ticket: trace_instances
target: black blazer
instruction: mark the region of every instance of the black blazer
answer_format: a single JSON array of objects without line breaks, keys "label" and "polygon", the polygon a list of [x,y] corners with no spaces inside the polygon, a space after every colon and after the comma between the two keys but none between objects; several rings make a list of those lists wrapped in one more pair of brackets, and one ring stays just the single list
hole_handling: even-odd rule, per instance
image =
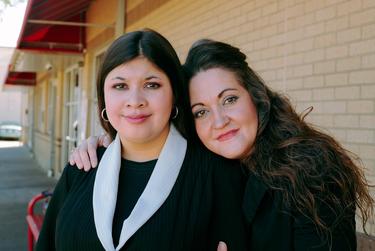
[{"label": "black blazer", "polygon": [[[258,178],[251,174],[248,179],[245,190],[243,205],[244,214],[249,225],[250,237],[250,250],[262,251],[265,250],[269,251],[282,250],[294,250],[303,251],[312,250],[316,251],[331,250],[336,251],[356,250],[355,210],[351,210],[349,214],[340,221],[332,230],[331,240],[327,241],[319,235],[313,222],[308,218],[300,213],[287,208],[283,202],[281,193],[268,187]],[[318,206],[319,214],[325,222],[329,225],[337,218],[334,211],[326,206]]]},{"label": "black blazer", "polygon": [[[121,250],[137,251],[216,251],[220,240],[225,241],[230,251],[244,251],[247,247],[247,234],[241,209],[243,195],[244,181],[241,170],[233,167],[232,161],[222,158],[197,145],[189,143],[185,158],[177,180],[167,199],[155,213],[130,239]],[[67,165],[54,191],[53,196],[50,201],[36,247],[36,251],[104,251],[97,234],[94,219],[92,197],[97,169],[92,169],[87,173],[75,167]],[[97,153],[99,160],[104,152],[104,148],[98,148]],[[121,228],[123,224],[115,224],[121,218],[117,217],[114,225]],[[117,203],[122,203],[119,197]],[[114,232],[119,234],[120,230]]]}]

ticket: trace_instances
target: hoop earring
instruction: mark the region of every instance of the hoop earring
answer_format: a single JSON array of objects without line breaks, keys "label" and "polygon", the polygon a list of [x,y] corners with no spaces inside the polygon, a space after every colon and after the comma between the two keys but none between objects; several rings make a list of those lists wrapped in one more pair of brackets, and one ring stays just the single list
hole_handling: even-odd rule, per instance
[{"label": "hoop earring", "polygon": [[106,122],[108,122],[109,121],[108,116],[104,113],[106,113],[106,108],[103,108],[102,112],[101,110],[101,118]]},{"label": "hoop earring", "polygon": [[179,111],[177,106],[173,107],[175,108],[175,113],[172,117],[171,119],[173,120],[177,118]]}]

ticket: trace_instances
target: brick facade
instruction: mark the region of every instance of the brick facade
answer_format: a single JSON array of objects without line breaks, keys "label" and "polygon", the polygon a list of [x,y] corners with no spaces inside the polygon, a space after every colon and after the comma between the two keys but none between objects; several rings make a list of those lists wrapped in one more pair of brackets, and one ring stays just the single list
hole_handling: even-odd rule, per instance
[{"label": "brick facade", "polygon": [[[366,169],[367,179],[375,185],[375,0],[198,0],[126,0],[125,32],[147,27],[155,29],[168,38],[174,46],[182,62],[184,62],[188,49],[195,40],[202,38],[210,38],[230,43],[241,48],[247,55],[250,66],[257,71],[270,87],[289,96],[299,113],[311,106],[315,108],[306,119],[337,138],[347,149],[360,156]],[[50,158],[46,151],[51,145],[51,136],[48,130],[48,99],[43,97],[48,94],[47,82],[54,80],[57,84],[55,139],[56,143],[55,174],[59,174],[66,163],[70,147],[66,141],[68,129],[68,103],[76,103],[76,107],[84,107],[78,117],[81,132],[78,141],[95,132],[96,105],[95,84],[98,60],[115,36],[115,26],[104,28],[90,27],[86,29],[87,46],[84,55],[66,57],[50,56],[44,60],[52,61],[55,67],[52,72],[45,75],[38,73],[38,82],[34,92],[29,93],[30,108],[34,110],[34,128],[32,136],[34,152],[40,165],[46,169],[50,167]],[[112,25],[116,22],[118,0],[98,0],[92,2],[86,14],[86,19],[88,23]],[[68,93],[68,74],[79,71],[79,94],[77,99],[72,102],[66,98]],[[375,224],[369,224],[367,229],[370,234],[375,235]]]}]

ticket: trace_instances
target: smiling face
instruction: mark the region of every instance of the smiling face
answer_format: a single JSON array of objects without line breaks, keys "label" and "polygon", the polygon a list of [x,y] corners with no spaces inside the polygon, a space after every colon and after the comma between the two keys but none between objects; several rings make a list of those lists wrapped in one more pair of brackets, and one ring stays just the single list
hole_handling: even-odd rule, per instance
[{"label": "smiling face", "polygon": [[239,83],[234,73],[220,68],[213,68],[197,73],[190,81],[189,89],[192,112],[194,116],[197,133],[200,139],[207,148],[217,154],[230,159],[238,159],[246,156],[250,154],[256,138],[258,125],[258,119],[256,109],[247,90]]},{"label": "smiling face", "polygon": [[104,84],[104,94],[105,106],[108,118],[112,126],[119,134],[122,142],[141,144],[164,142],[169,130],[169,120],[172,108],[173,100],[173,95],[171,85],[167,75],[147,59],[143,57],[138,57],[130,61],[116,67],[106,76]]}]

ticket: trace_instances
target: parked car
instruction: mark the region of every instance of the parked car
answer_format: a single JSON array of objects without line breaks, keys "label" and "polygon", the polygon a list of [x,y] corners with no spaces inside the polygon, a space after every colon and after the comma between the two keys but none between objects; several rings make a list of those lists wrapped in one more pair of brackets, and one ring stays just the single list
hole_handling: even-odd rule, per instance
[{"label": "parked car", "polygon": [[0,122],[0,139],[15,140],[19,140],[21,136],[22,131],[22,127],[16,122],[12,122],[6,121],[8,122]]}]

